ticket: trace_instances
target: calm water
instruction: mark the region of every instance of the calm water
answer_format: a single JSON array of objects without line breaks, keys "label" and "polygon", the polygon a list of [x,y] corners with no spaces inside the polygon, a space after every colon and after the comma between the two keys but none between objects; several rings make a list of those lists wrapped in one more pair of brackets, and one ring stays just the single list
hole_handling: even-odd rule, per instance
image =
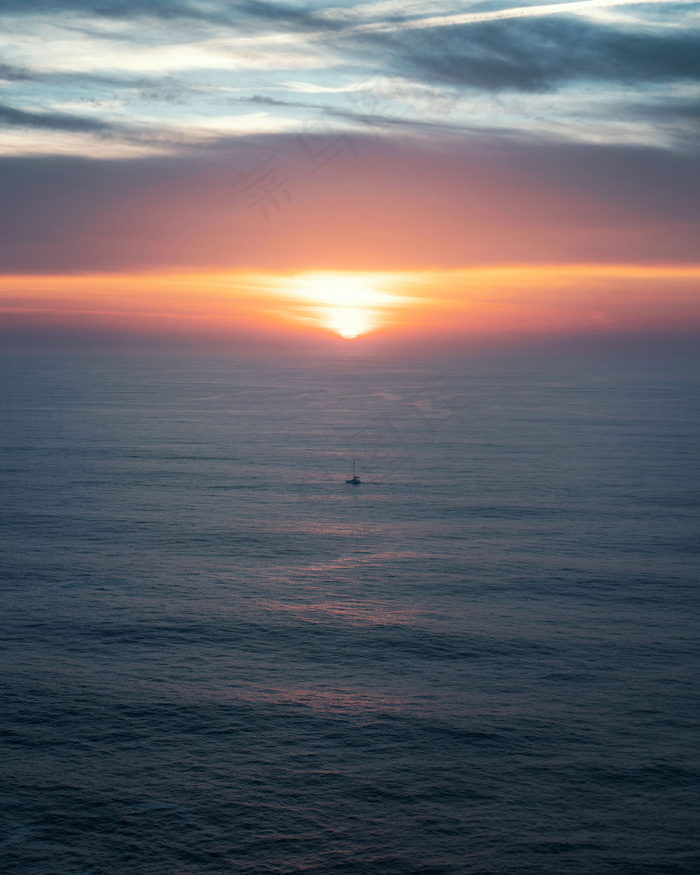
[{"label": "calm water", "polygon": [[[370,359],[251,363],[233,360],[4,359],[2,366],[3,685],[0,868],[24,875],[197,875],[207,873],[421,875],[699,873],[698,551],[700,379],[681,365],[579,358],[489,358],[420,363]],[[354,455],[363,485],[345,486]]]}]

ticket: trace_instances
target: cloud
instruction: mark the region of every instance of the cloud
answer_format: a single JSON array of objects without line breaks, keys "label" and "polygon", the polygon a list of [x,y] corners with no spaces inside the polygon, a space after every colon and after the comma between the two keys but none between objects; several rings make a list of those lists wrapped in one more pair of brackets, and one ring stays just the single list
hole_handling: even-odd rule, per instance
[{"label": "cloud", "polygon": [[0,80],[13,81],[21,82],[31,80],[33,77],[29,70],[24,68],[8,64],[0,64]]},{"label": "cloud", "polygon": [[523,91],[546,91],[575,80],[620,82],[632,84],[681,80],[700,80],[700,53],[698,49],[698,35],[692,32],[666,32],[652,33],[623,30],[575,18],[558,18],[531,20],[509,20],[457,27],[428,36],[411,32],[382,36],[381,41],[390,50],[389,64],[401,73],[451,85],[488,90],[511,89]]},{"label": "cloud", "polygon": [[290,4],[257,0],[240,0],[236,2],[201,3],[188,0],[32,0],[31,4],[23,0],[0,0],[0,13],[28,16],[47,14],[73,13],[83,16],[90,15],[107,19],[128,20],[147,17],[167,21],[182,19],[196,20],[216,25],[244,26],[246,22],[261,22],[299,30],[321,31],[334,30],[342,26],[340,23]]},{"label": "cloud", "polygon": [[39,155],[43,154],[72,155],[107,160],[120,156],[138,158],[146,155],[171,153],[179,151],[215,150],[224,144],[228,148],[233,139],[253,135],[276,133],[296,128],[296,122],[272,116],[263,111],[232,115],[227,114],[182,116],[168,123],[157,124],[152,120],[137,125],[61,112],[42,112],[26,111],[0,104],[0,155]]},{"label": "cloud", "polygon": [[[78,151],[80,133],[93,138],[84,153],[95,157],[98,143],[157,143],[161,150],[191,147],[206,140],[214,149],[226,134],[299,130],[311,124],[334,125],[340,134],[351,128],[440,139],[450,131],[468,137],[499,129],[510,136],[567,138],[596,142],[642,142],[684,149],[692,142],[693,108],[679,99],[700,76],[700,55],[691,18],[684,28],[655,22],[670,6],[626,6],[636,17],[605,19],[606,5],[549,4],[453,14],[465,5],[441,1],[426,18],[417,2],[402,8],[397,0],[349,6],[342,10],[251,0],[230,3],[195,0],[37,0],[36,4],[0,0],[5,26],[0,45],[8,60],[0,71],[7,93],[2,124],[17,131],[63,131],[59,152]],[[50,152],[49,133],[40,144],[38,132],[32,142],[4,134],[2,151]],[[655,103],[654,85],[663,86],[666,106],[678,99],[678,113],[656,121],[643,106]],[[236,120],[232,104],[260,109]],[[554,14],[562,9],[587,11],[587,16]],[[360,30],[364,22],[381,28]]]},{"label": "cloud", "polygon": [[2,104],[0,104],[0,126],[6,126],[28,128],[36,128],[76,132],[99,133],[113,133],[116,127],[108,122],[93,118],[88,118],[66,113],[26,111]]},{"label": "cloud", "polygon": [[321,107],[316,104],[311,104],[302,102],[281,100],[261,95],[253,95],[249,96],[236,98],[231,98],[230,102],[236,104],[250,104],[262,106],[277,107],[304,108],[310,108],[317,109]]},{"label": "cloud", "polygon": [[700,96],[696,97],[682,97],[651,104],[647,103],[635,107],[635,112],[646,115],[657,120],[686,121],[693,121],[700,122]]},{"label": "cloud", "polygon": [[76,30],[64,21],[24,21],[24,30],[0,32],[0,47],[14,63],[36,73],[85,73],[125,74],[142,73],[151,75],[168,74],[179,71],[221,71],[229,74],[240,71],[308,70],[328,67],[332,60],[323,46],[317,43],[307,44],[298,37],[283,34],[243,36],[239,33],[218,30],[202,39],[189,34],[185,40],[178,32],[142,31],[135,27],[118,39],[98,32]]},{"label": "cloud", "polygon": [[181,0],[34,0],[29,4],[20,0],[0,0],[0,14],[5,13],[20,15],[38,15],[44,13],[54,14],[64,12],[74,12],[82,14],[90,14],[112,18],[128,18],[142,16],[150,16],[169,19],[180,17],[202,16],[202,9],[196,4]]},{"label": "cloud", "polygon": [[639,7],[648,4],[659,7],[663,5],[676,6],[685,3],[692,5],[697,0],[570,0],[570,2],[546,3],[507,7],[503,9],[416,18],[402,21],[393,20],[388,22],[360,25],[355,28],[356,32],[385,32],[407,30],[421,30],[451,27],[468,24],[477,24],[490,21],[500,21],[517,18],[549,17],[556,15],[582,13],[593,13],[615,7],[631,5]]},{"label": "cloud", "polygon": [[639,119],[645,119],[660,133],[677,148],[697,156],[700,146],[700,97],[677,97],[673,99],[668,99],[651,102],[640,103],[628,108],[627,112]]},{"label": "cloud", "polygon": [[341,25],[313,12],[287,4],[257,0],[245,0],[234,5],[235,11],[256,20],[278,24],[292,25],[296,28],[313,31],[324,30],[334,30],[339,29]]}]

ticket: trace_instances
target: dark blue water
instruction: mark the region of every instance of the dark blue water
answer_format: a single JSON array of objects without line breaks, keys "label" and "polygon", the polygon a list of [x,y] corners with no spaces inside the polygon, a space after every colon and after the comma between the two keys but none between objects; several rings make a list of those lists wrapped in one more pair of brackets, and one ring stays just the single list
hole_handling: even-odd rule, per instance
[{"label": "dark blue water", "polygon": [[[680,362],[491,356],[416,363],[365,358],[294,361],[71,359],[6,358],[2,361],[2,775],[0,851],[3,871],[33,875],[198,875],[202,873],[366,873],[370,875],[465,875],[469,873],[699,873],[698,539],[700,378]],[[353,456],[364,484],[347,487]]]}]

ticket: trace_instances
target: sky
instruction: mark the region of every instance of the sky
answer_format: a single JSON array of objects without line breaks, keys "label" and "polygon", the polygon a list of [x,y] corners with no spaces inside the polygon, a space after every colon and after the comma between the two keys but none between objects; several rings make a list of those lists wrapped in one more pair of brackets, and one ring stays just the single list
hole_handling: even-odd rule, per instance
[{"label": "sky", "polygon": [[14,347],[126,337],[238,349],[286,344],[436,343],[457,346],[527,337],[700,336],[700,3],[617,0],[530,3],[482,2],[263,2],[259,0],[0,0],[0,343]]}]

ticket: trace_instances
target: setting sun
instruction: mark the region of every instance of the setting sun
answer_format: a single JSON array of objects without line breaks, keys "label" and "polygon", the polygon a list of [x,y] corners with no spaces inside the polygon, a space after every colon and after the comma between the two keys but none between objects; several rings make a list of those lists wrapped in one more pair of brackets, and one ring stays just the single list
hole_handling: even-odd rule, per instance
[{"label": "setting sun", "polygon": [[287,286],[292,296],[301,301],[308,301],[318,306],[312,307],[312,318],[318,324],[348,340],[382,327],[387,321],[386,310],[407,303],[409,298],[385,291],[387,286],[396,286],[400,278],[387,274],[345,274],[338,272],[315,272],[296,276],[287,282]]},{"label": "setting sun", "polygon": [[371,319],[368,313],[360,309],[350,308],[335,308],[329,312],[328,327],[344,338],[351,339],[368,332],[372,328]]}]

